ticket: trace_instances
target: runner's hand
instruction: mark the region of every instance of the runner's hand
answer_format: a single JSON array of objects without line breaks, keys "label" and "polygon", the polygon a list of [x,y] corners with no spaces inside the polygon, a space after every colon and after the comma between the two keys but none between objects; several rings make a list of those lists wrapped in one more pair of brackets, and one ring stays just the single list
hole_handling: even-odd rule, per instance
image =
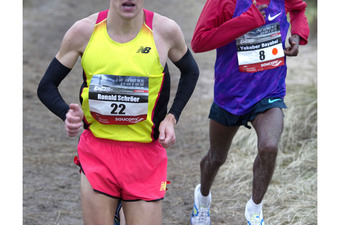
[{"label": "runner's hand", "polygon": [[171,147],[176,141],[175,132],[174,125],[175,127],[176,121],[176,120],[173,114],[168,114],[165,118],[160,124],[159,129],[159,137],[158,139],[160,144],[165,148]]},{"label": "runner's hand", "polygon": [[299,48],[300,36],[295,34],[293,35],[289,38],[289,42],[290,46],[285,49],[284,51],[287,56],[297,56],[299,52]]},{"label": "runner's hand", "polygon": [[257,7],[257,5],[256,0],[253,1],[254,6],[256,6],[261,13],[264,19],[266,18],[266,15],[263,9],[267,8],[268,6],[265,4],[261,5]]},{"label": "runner's hand", "polygon": [[72,137],[76,136],[81,129],[82,127],[83,112],[81,108],[78,104],[70,104],[70,108],[67,114],[66,115],[65,124],[65,128],[67,132],[68,136]]}]

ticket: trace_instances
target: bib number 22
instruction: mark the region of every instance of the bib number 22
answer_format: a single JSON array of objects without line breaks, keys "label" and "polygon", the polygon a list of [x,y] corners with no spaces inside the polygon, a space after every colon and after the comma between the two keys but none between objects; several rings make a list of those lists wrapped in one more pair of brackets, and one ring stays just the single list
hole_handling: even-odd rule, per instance
[{"label": "bib number 22", "polygon": [[125,114],[125,110],[126,106],[123,104],[119,104],[119,105],[115,103],[112,103],[111,106],[113,109],[111,112],[111,114],[117,115],[117,114],[121,115]]}]

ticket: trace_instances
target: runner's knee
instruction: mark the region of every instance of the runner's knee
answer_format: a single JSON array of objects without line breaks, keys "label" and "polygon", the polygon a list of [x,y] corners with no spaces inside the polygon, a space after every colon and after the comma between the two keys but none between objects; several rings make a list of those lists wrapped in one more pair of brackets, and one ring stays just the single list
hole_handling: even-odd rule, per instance
[{"label": "runner's knee", "polygon": [[267,142],[260,145],[259,144],[258,152],[260,157],[265,160],[266,159],[275,159],[277,155],[278,151],[278,144],[276,143],[267,141]]},{"label": "runner's knee", "polygon": [[218,168],[223,165],[226,161],[227,157],[227,151],[224,152],[226,153],[220,154],[213,153],[217,151],[211,151],[211,149],[210,149],[207,155],[203,159],[201,162],[201,166],[206,163],[211,167],[216,168],[216,167]]}]

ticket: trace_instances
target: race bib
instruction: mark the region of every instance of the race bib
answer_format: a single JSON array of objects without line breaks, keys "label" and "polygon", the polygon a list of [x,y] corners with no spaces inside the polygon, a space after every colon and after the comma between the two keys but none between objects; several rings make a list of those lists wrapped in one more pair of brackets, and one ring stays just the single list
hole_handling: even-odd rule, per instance
[{"label": "race bib", "polygon": [[271,24],[265,25],[255,29],[236,39],[237,50],[237,54],[239,66],[239,70],[242,72],[247,72],[251,73],[275,68],[284,65],[284,52],[283,50],[279,23],[275,23]]},{"label": "race bib", "polygon": [[101,74],[97,74],[92,77],[89,88],[89,106],[92,116],[99,122],[103,124],[115,124],[124,125],[135,124],[147,119],[149,87],[148,77],[126,76],[121,76]]}]

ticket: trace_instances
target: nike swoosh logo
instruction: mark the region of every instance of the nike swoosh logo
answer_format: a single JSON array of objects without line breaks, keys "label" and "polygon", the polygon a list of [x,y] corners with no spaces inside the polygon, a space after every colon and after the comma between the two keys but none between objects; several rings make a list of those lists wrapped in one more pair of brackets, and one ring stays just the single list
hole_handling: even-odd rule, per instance
[{"label": "nike swoosh logo", "polygon": [[275,16],[272,17],[269,13],[268,20],[271,21],[278,17],[282,12],[278,13],[280,14],[276,14]]},{"label": "nike swoosh logo", "polygon": [[268,99],[268,103],[271,103],[269,104],[276,102],[277,101],[281,101],[281,99],[273,99],[275,100]]}]

